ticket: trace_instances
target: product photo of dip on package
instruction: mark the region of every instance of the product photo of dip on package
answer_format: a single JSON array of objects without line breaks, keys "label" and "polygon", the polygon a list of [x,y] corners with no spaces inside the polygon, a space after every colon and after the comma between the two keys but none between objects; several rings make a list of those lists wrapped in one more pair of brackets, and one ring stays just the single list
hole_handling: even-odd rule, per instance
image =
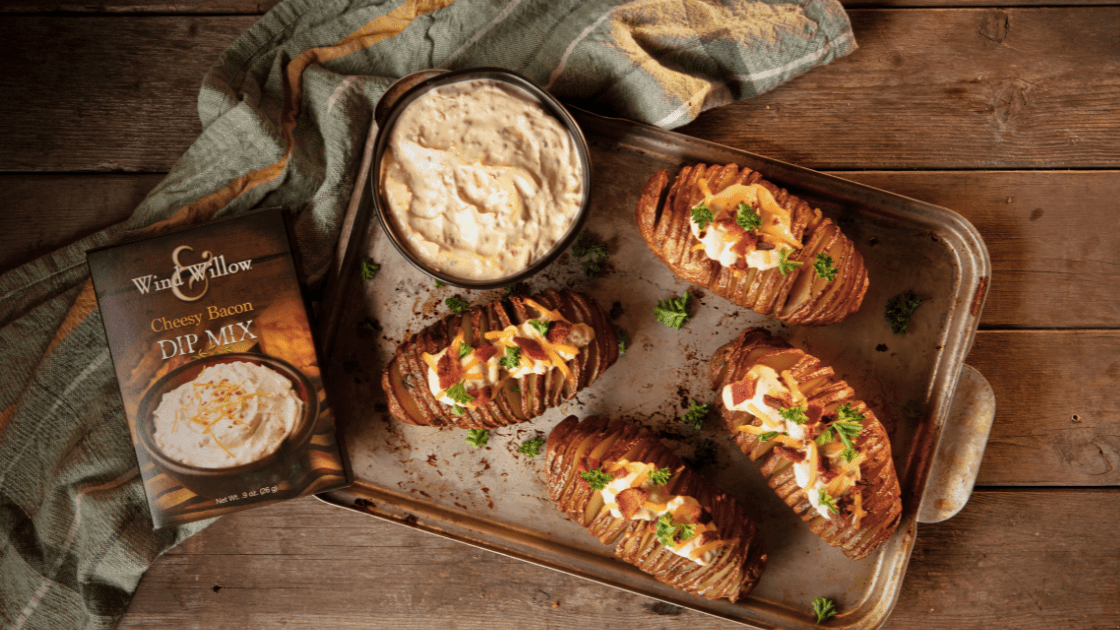
[{"label": "product photo of dip on package", "polygon": [[90,251],[88,262],[155,528],[198,520],[346,486],[351,480],[336,437],[334,415],[328,401],[283,210],[274,209],[166,233],[136,242]]}]

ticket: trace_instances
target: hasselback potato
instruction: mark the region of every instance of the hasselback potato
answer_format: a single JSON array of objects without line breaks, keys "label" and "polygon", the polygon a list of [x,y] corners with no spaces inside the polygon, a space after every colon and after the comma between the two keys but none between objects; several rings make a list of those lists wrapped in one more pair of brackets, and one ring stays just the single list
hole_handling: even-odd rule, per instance
[{"label": "hasselback potato", "polygon": [[859,309],[869,283],[861,255],[833,222],[802,200],[762,178],[759,172],[732,164],[721,166],[698,165],[684,167],[671,185],[668,169],[653,175],[642,192],[636,209],[639,228],[650,249],[680,278],[706,288],[736,304],[790,324],[813,326],[840,322]]},{"label": "hasselback potato", "polygon": [[529,298],[515,296],[506,301],[496,301],[449,316],[404,340],[383,372],[382,382],[391,415],[401,422],[424,426],[454,426],[462,428],[489,429],[529,421],[595,381],[618,357],[618,340],[607,315],[593,299],[578,292],[549,290]]},{"label": "hasselback potato", "polygon": [[604,544],[615,544],[615,555],[666,584],[709,599],[726,598],[733,602],[747,594],[759,580],[767,557],[760,533],[736,500],[685,467],[682,460],[648,430],[628,423],[593,416],[582,422],[572,415],[555,427],[547,441],[546,467],[550,497],[565,514],[586,528]]},{"label": "hasselback potato", "polygon": [[763,460],[762,471],[770,486],[819,536],[854,560],[864,558],[891,536],[901,517],[900,489],[885,428],[846,382],[836,377],[832,368],[762,329],[748,329],[716,352],[709,365],[712,389],[721,395],[720,413],[739,448],[753,460]]}]

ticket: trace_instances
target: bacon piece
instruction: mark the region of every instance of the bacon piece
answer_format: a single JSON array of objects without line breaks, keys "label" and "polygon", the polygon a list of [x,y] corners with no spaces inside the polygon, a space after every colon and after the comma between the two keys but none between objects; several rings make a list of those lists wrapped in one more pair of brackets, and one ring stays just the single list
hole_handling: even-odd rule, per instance
[{"label": "bacon piece", "polygon": [[808,417],[808,424],[813,425],[819,423],[824,411],[824,407],[818,403],[809,403],[805,411],[805,415]]},{"label": "bacon piece", "polygon": [[758,238],[756,234],[747,232],[735,243],[731,246],[731,251],[744,259],[755,246],[758,241]]},{"label": "bacon piece", "polygon": [[485,345],[473,351],[475,355],[481,363],[485,363],[498,352],[498,348],[491,345]]},{"label": "bacon piece", "polygon": [[444,390],[451,387],[461,379],[461,364],[458,358],[453,358],[450,349],[437,361],[437,375],[439,379],[439,387]]},{"label": "bacon piece", "polygon": [[474,389],[468,390],[468,394],[475,398],[474,399],[473,404],[480,408],[492,399],[492,387],[488,385],[478,389]]},{"label": "bacon piece", "polygon": [[732,402],[734,407],[745,401],[754,397],[757,389],[757,379],[749,375],[747,378],[731,385]]},{"label": "bacon piece", "polygon": [[763,403],[775,409],[788,408],[793,407],[793,401],[791,396],[788,393],[777,396],[765,395],[763,398]]},{"label": "bacon piece", "polygon": [[823,483],[828,484],[833,479],[839,475],[839,473],[829,470],[819,471],[820,477]]},{"label": "bacon piece", "polygon": [[629,488],[616,495],[616,500],[619,505],[619,509],[625,518],[630,519],[640,510],[642,505],[648,497],[649,493],[641,488]]},{"label": "bacon piece", "polygon": [[554,321],[551,325],[546,338],[551,343],[560,343],[566,338],[573,327],[572,324],[566,321]]},{"label": "bacon piece", "polygon": [[799,462],[805,460],[805,454],[794,449],[782,446],[775,446],[773,450],[775,454],[780,456],[792,462]]},{"label": "bacon piece", "polygon": [[699,523],[702,516],[703,508],[698,504],[683,506],[674,511],[674,520],[679,523],[690,523],[692,524]]},{"label": "bacon piece", "polygon": [[530,358],[543,361],[551,360],[547,353],[537,341],[526,337],[514,336],[513,340],[525,353]]}]

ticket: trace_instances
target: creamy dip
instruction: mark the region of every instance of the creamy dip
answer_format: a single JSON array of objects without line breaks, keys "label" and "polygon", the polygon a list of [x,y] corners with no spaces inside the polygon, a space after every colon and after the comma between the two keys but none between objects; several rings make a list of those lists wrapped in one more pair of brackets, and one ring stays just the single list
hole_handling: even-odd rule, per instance
[{"label": "creamy dip", "polygon": [[497,279],[518,272],[542,257],[565,235],[579,211],[584,182],[579,154],[570,132],[555,118],[546,113],[537,100],[519,88],[494,80],[471,80],[432,89],[405,108],[392,129],[382,163],[382,187],[393,225],[416,257],[436,269],[469,280]]},{"label": "creamy dip", "polygon": [[192,381],[164,394],[154,413],[153,421],[155,442],[169,458],[188,465],[204,468],[224,468],[256,461],[274,452],[292,431],[302,415],[303,404],[287,378],[267,367],[247,362],[233,362],[208,366]]}]

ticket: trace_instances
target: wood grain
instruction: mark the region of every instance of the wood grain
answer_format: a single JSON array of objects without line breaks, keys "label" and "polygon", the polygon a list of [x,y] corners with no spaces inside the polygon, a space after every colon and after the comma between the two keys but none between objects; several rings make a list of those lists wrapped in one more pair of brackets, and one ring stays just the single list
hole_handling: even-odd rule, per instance
[{"label": "wood grain", "polygon": [[[606,587],[307,499],[230,515],[160,558],[146,574],[119,628],[200,628],[241,630],[248,627],[417,628],[525,628],[650,627],[730,630],[742,626]],[[1120,594],[1114,569],[1120,561],[1120,538],[1113,535],[1120,489],[1095,491],[978,491],[958,517],[934,526],[921,526],[898,606],[885,628],[1046,628],[1083,629],[1107,627],[1120,603]]]},{"label": "wood grain", "polygon": [[849,12],[859,47],[852,55],[806,74],[764,96],[710,111],[682,131],[815,169],[950,169],[1110,167],[1116,165],[1120,121],[1115,104],[1120,96],[1120,65],[1116,64],[1115,24],[1120,20],[1119,7],[1080,7],[1076,8],[913,10],[856,9]]},{"label": "wood grain", "polygon": [[[1115,141],[1120,131],[1115,105],[1120,95],[1120,69],[1115,62],[1114,24],[1120,21],[1120,7],[1073,7],[1069,8],[851,10],[859,48],[853,55],[811,72],[762,97],[710,111],[684,130],[694,135],[818,169],[932,169],[1120,167]],[[256,19],[252,16],[144,17],[68,17],[13,16],[0,23],[0,56],[23,70],[0,74],[0,86],[7,95],[0,107],[0,171],[31,170],[165,172],[198,134],[194,103],[200,80],[220,52]]]},{"label": "wood grain", "polygon": [[77,17],[61,18],[16,16],[0,19],[0,56],[9,68],[20,68],[20,72],[0,72],[0,138],[0,171],[166,172],[201,131],[196,106],[201,79],[220,53],[257,19],[251,16],[217,17]]},{"label": "wood grain", "polygon": [[1120,330],[1094,331],[1037,331],[981,331],[966,362],[981,372],[990,381],[996,396],[996,417],[980,469],[978,485],[1077,485],[1081,486],[1120,485]]}]

